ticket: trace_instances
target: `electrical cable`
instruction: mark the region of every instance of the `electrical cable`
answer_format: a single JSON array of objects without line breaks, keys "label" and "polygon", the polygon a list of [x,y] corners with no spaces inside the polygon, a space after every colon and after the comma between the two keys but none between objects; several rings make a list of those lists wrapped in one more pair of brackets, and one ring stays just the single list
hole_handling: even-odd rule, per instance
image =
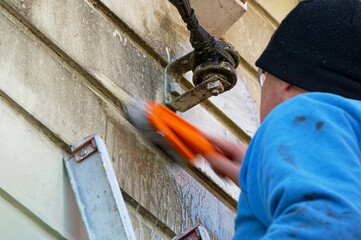
[{"label": "electrical cable", "polygon": [[207,52],[208,54],[213,51],[216,53],[212,55],[217,55],[217,53],[220,55],[235,68],[237,67],[239,60],[234,58],[227,50],[232,47],[230,45],[221,41],[217,40],[204,29],[200,26],[197,18],[194,11],[191,7],[189,0],[169,0],[177,9],[181,16],[183,20],[187,25],[187,28],[190,32],[190,40],[191,44],[194,49],[195,53]]}]

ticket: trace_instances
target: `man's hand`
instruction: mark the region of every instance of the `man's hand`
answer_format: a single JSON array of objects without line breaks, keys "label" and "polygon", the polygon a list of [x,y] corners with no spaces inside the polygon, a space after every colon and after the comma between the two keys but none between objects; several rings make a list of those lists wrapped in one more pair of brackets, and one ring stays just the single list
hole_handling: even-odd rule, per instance
[{"label": "man's hand", "polygon": [[224,177],[224,175],[228,177],[239,187],[239,174],[243,160],[247,150],[248,146],[246,146],[222,139],[207,135],[205,137],[227,157],[225,157],[219,154],[208,154],[203,156],[211,165],[217,174]]}]

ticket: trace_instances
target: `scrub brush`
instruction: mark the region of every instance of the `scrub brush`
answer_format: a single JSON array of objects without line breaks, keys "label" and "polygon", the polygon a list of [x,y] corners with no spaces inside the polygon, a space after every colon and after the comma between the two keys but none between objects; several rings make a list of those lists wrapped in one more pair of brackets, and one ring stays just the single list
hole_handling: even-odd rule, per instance
[{"label": "scrub brush", "polygon": [[141,132],[143,137],[154,144],[158,146],[178,163],[181,164],[187,163],[187,165],[193,166],[197,164],[197,156],[217,153],[223,155],[212,143],[205,138],[205,134],[200,130],[186,121],[166,107],[156,101],[144,102],[134,100],[131,104],[126,107],[129,119],[134,126]]}]

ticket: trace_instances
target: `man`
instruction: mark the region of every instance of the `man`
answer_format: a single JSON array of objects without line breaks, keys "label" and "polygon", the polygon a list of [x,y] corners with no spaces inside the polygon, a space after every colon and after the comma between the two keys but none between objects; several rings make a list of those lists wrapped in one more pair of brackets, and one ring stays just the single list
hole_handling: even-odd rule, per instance
[{"label": "man", "polygon": [[268,46],[256,63],[261,69],[258,74],[266,73],[266,77],[261,94],[261,126],[247,148],[212,137],[208,137],[229,159],[216,155],[205,156],[215,169],[224,173],[240,186],[242,191],[239,200],[234,239],[361,239],[361,65],[361,0],[307,0],[301,2],[284,20],[274,34]]}]

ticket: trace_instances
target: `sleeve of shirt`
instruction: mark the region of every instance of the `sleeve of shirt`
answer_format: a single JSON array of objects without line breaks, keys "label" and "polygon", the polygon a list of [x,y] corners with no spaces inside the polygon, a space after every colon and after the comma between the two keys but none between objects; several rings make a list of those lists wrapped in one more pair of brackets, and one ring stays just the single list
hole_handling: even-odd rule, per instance
[{"label": "sleeve of shirt", "polygon": [[258,161],[251,161],[248,167],[247,185],[249,201],[253,212],[268,229],[263,239],[361,239],[361,185],[360,142],[358,134],[349,120],[353,117],[341,109],[331,105],[301,98],[279,106],[265,121],[260,133],[261,137],[252,150],[257,150]]}]

